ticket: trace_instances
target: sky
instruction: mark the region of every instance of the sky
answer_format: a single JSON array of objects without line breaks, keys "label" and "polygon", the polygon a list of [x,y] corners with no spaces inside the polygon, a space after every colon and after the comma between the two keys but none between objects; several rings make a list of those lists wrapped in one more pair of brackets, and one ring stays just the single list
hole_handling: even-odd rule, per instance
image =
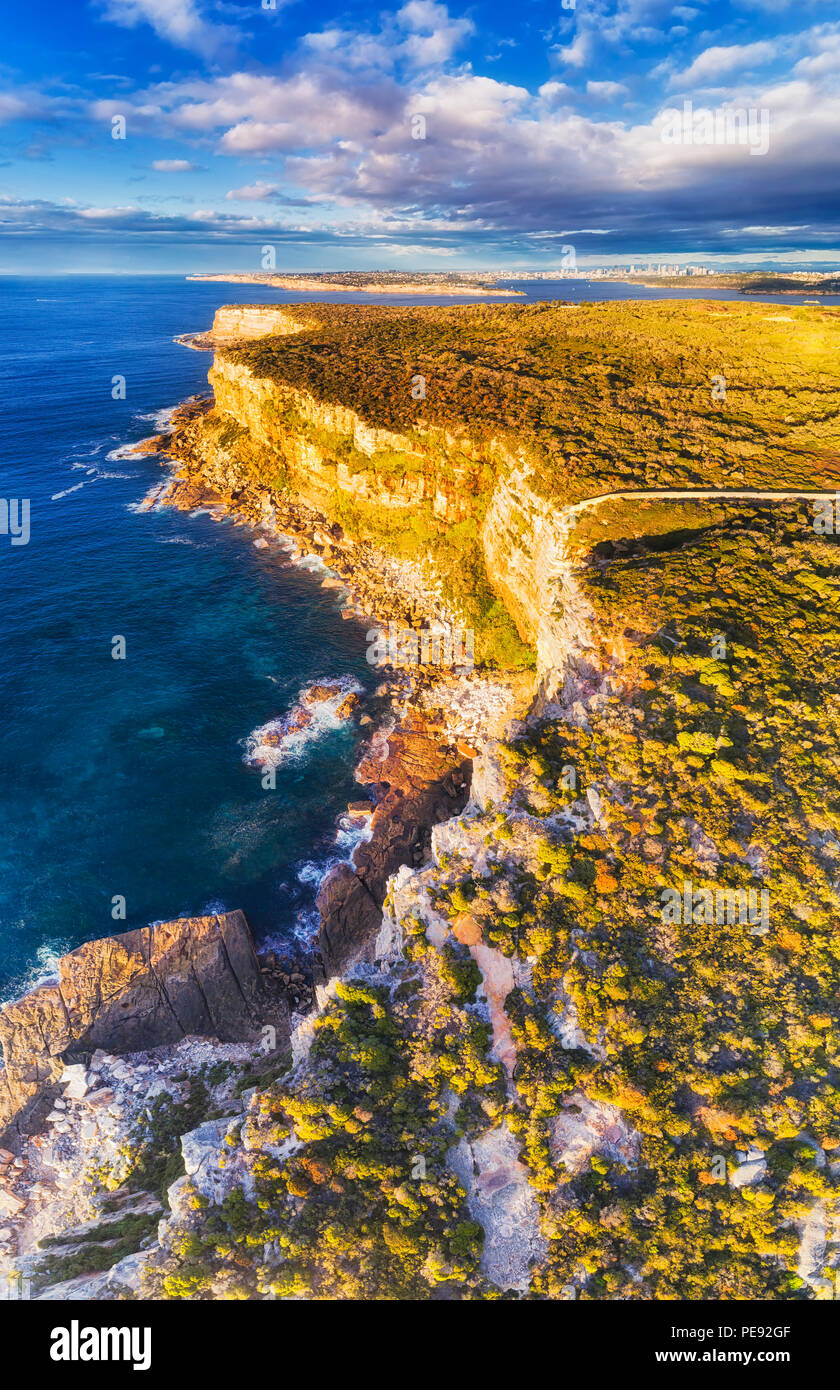
[{"label": "sky", "polygon": [[552,0],[479,0],[472,4],[414,0],[388,7],[303,0],[3,0],[5,44],[0,65],[0,270],[6,273],[247,271],[264,269],[269,245],[277,269],[545,269],[574,262],[582,267],[642,259],[697,260],[710,266],[836,267],[840,262],[840,24],[835,0]]}]

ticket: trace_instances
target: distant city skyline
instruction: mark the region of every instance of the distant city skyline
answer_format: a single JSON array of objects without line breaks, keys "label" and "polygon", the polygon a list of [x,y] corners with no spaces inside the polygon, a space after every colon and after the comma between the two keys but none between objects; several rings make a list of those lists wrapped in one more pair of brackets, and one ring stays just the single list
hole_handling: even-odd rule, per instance
[{"label": "distant city skyline", "polygon": [[581,270],[635,261],[706,263],[710,269],[832,269],[840,264],[840,24],[828,0],[698,0],[675,6],[659,0],[525,0],[514,9],[498,0],[307,6],[296,0],[82,0],[69,6],[49,0],[9,18],[0,114],[0,272],[259,271],[263,246],[272,245],[278,269],[536,269],[559,262],[563,245],[572,245]]}]

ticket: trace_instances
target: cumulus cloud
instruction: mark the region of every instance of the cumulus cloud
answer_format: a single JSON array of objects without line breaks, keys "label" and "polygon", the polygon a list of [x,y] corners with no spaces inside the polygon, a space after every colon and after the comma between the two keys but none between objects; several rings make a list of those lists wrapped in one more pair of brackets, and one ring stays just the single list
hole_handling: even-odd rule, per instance
[{"label": "cumulus cloud", "polygon": [[670,86],[683,88],[713,84],[734,72],[756,68],[773,61],[778,55],[779,49],[773,41],[760,41],[745,45],[716,46],[705,49],[684,71],[672,75]]},{"label": "cumulus cloud", "polygon": [[307,52],[324,61],[335,60],[345,68],[391,70],[401,66],[410,69],[422,70],[446,65],[456,52],[475,32],[475,24],[467,17],[453,18],[446,5],[435,0],[410,0],[393,14],[383,14],[378,28],[367,30],[342,28],[336,25],[306,34],[302,42]]},{"label": "cumulus cloud", "polygon": [[432,0],[409,0],[396,14],[396,23],[407,35],[402,44],[402,50],[407,58],[418,66],[425,67],[446,63],[463,41],[475,31],[475,24],[468,18],[452,19],[446,5]]},{"label": "cumulus cloud", "polygon": [[152,161],[151,168],[157,172],[180,173],[196,171],[200,166],[197,165],[186,159],[161,159]]},{"label": "cumulus cloud", "polygon": [[194,0],[102,0],[102,17],[108,21],[125,28],[135,28],[142,24],[148,24],[159,37],[176,46],[191,50],[209,58],[216,56],[220,50],[230,46],[237,38],[236,31],[229,27],[210,23],[203,18]]}]

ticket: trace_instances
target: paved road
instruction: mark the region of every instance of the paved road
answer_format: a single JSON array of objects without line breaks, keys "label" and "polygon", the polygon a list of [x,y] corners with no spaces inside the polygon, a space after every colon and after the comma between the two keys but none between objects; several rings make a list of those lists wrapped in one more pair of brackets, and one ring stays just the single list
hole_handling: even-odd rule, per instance
[{"label": "paved road", "polygon": [[731,490],[717,489],[661,490],[630,490],[613,492],[592,497],[567,506],[562,509],[567,514],[577,513],[597,506],[603,502],[611,500],[686,500],[709,499],[770,501],[781,500],[822,500],[840,498],[840,489],[828,491],[788,490]]}]

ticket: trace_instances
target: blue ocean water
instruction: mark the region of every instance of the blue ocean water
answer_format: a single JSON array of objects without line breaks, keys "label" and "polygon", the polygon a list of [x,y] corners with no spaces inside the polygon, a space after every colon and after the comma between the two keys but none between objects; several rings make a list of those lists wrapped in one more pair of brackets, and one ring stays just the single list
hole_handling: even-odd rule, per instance
[{"label": "blue ocean water", "polygon": [[[222,907],[243,907],[258,937],[285,938],[310,915],[319,874],[343,848],[335,843],[337,817],[357,791],[352,775],[357,734],[350,726],[328,728],[279,769],[274,792],[243,761],[243,742],[254,729],[289,710],[304,683],[342,675],[372,685],[361,625],[342,621],[335,592],[320,589],[316,576],[286,564],[279,549],[255,549],[249,529],[170,511],[139,513],[133,509],[162,473],[155,459],[120,457],[121,446],[154,432],[156,415],[205,387],[209,358],[172,342],[176,334],[207,328],[220,303],[288,302],[311,296],[175,277],[80,277],[0,280],[0,496],[31,499],[30,544],[14,546],[0,534],[0,1000],[18,992],[46,969],[54,957],[82,941],[147,922]],[[528,299],[678,298],[677,293],[583,280],[524,284]],[[739,298],[699,287],[678,297]],[[112,638],[125,637],[127,660],[112,660]],[[112,399],[112,377],[125,377],[125,400]],[[112,899],[126,898],[125,921],[112,918]]]},{"label": "blue ocean water", "polygon": [[[285,935],[311,904],[318,872],[335,854],[336,816],[359,791],[352,776],[356,734],[348,727],[329,728],[277,771],[276,790],[263,790],[259,773],[243,764],[243,741],[253,729],[290,709],[302,684],[328,677],[349,675],[369,687],[376,677],[365,659],[364,628],[341,619],[336,594],[320,589],[317,576],[283,562],[280,548],[256,549],[249,528],[167,510],[140,514],[131,509],[163,474],[155,459],[113,457],[119,446],[153,432],[155,413],[206,387],[209,358],[171,342],[174,334],[208,325],[219,302],[273,299],[252,287],[184,283],[183,278],[3,280],[0,291],[0,497],[30,498],[30,543],[16,547],[0,534],[0,1000],[20,990],[58,954],[83,940],[218,905],[244,908],[257,935]],[[126,400],[112,400],[112,376],[126,377]],[[112,660],[112,637],[126,638],[126,660]],[[126,898],[125,922],[112,919],[112,898]]]}]

